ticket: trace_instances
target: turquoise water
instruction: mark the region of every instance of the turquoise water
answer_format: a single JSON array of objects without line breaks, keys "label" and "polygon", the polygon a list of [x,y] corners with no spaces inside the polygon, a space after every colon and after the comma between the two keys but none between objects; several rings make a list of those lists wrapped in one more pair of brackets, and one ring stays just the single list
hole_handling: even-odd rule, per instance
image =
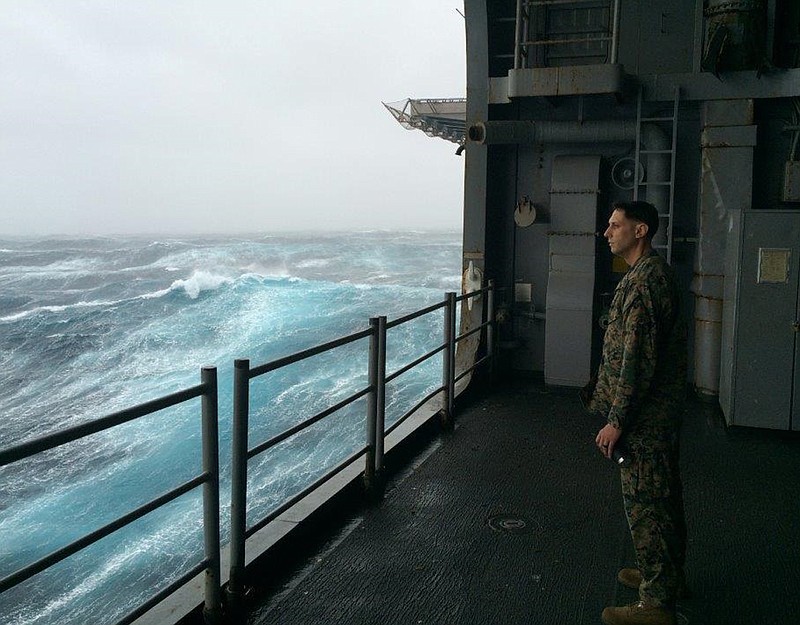
[{"label": "turquoise water", "polygon": [[[369,316],[386,315],[391,319],[441,300],[445,292],[459,289],[460,233],[373,232],[321,235],[304,234],[239,238],[112,238],[0,240],[0,445],[5,447],[197,384],[202,364],[219,367],[223,541],[228,533],[231,384],[233,359],[248,358],[255,365],[367,328]],[[99,527],[200,472],[199,399],[0,469],[0,573],[2,577]],[[57,623],[109,624],[200,560],[202,549],[200,493],[199,489],[0,596],[0,622],[10,625]],[[367,339],[254,380],[251,387],[251,446],[367,386]],[[364,398],[250,462],[249,522],[255,521],[364,444],[366,406]],[[442,342],[441,310],[389,332],[389,373]],[[387,422],[392,423],[441,380],[441,359],[436,357],[391,383],[387,389]]]}]

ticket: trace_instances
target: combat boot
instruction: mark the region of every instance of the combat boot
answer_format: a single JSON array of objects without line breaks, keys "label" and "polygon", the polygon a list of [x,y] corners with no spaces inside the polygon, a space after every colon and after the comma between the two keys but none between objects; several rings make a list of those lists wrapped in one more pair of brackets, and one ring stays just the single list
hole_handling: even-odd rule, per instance
[{"label": "combat boot", "polygon": [[676,618],[674,610],[659,606],[649,605],[641,601],[622,607],[608,607],[604,609],[601,616],[602,622],[606,625],[676,625]]},{"label": "combat boot", "polygon": [[[638,590],[642,580],[641,573],[638,568],[623,568],[618,572],[617,579],[622,585],[635,590]],[[681,581],[678,586],[677,593],[677,599],[688,599],[692,596],[685,582],[686,581]]]}]

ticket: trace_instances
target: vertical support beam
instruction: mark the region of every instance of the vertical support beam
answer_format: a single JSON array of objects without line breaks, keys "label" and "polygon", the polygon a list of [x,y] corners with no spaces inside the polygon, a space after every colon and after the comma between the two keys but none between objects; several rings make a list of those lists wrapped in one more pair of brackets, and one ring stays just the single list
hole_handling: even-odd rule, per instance
[{"label": "vertical support beam", "polygon": [[516,7],[516,18],[514,58],[514,69],[521,69],[522,67],[521,61],[522,57],[523,12],[523,0],[517,0]]},{"label": "vertical support beam", "polygon": [[612,29],[611,49],[609,62],[616,65],[618,57],[619,36],[620,16],[620,0],[613,0]]},{"label": "vertical support beam", "polygon": [[455,384],[456,323],[456,292],[447,292],[445,296],[445,309],[443,329],[445,349],[443,356],[443,378],[442,385],[444,389],[444,400],[442,408],[442,422],[445,427],[452,427],[453,419]]},{"label": "vertical support beam", "polygon": [[[467,93],[467,108],[466,119],[467,127],[475,123],[489,121],[489,64],[488,19],[486,0],[464,0],[464,7],[466,19]],[[468,265],[469,260],[474,260],[476,266],[483,267],[486,239],[486,214],[487,176],[487,146],[474,141],[468,141],[465,153],[463,239],[464,266]]]},{"label": "vertical support beam", "polygon": [[246,498],[248,451],[249,389],[249,359],[237,359],[234,364],[233,413],[231,488],[231,526],[230,571],[228,593],[232,598],[232,602],[241,602],[244,591],[245,546],[246,532]]},{"label": "vertical support beam", "polygon": [[752,207],[754,150],[757,137],[754,121],[754,100],[705,101],[702,106],[701,171],[698,222],[699,239],[695,253],[694,274],[691,289],[695,296],[694,321],[694,387],[699,397],[711,401],[719,401],[726,415],[730,415],[734,340],[732,333],[735,310],[733,306],[735,281],[726,279],[729,261],[727,247],[731,223]]},{"label": "vertical support beam", "polygon": [[495,322],[496,318],[495,313],[495,284],[493,279],[488,280],[488,287],[486,300],[487,314],[486,343],[487,354],[489,358],[489,370],[490,380],[493,375],[495,370]]},{"label": "vertical support beam", "polygon": [[205,558],[208,563],[205,574],[204,603],[204,620],[208,625],[219,623],[221,619],[220,550],[219,507],[219,459],[218,436],[218,393],[217,370],[214,366],[206,366],[201,369],[201,382],[205,388],[202,398],[202,458],[203,470],[207,477],[203,485],[204,546]]}]

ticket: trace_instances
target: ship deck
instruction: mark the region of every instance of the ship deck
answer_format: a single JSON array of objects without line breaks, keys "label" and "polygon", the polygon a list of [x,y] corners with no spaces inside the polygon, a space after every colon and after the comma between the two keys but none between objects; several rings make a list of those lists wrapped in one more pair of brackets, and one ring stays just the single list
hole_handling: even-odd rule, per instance
[{"label": "ship deck", "polygon": [[[594,449],[594,435],[602,424],[583,411],[576,394],[515,380],[481,395],[459,409],[454,430],[435,436],[411,458],[411,469],[390,474],[382,503],[347,507],[328,518],[317,536],[265,565],[251,597],[246,621],[249,625],[338,623],[355,624],[598,624],[603,606],[635,602],[636,592],[616,584],[616,570],[634,562],[621,501],[618,470]],[[800,606],[796,585],[800,572],[800,442],[797,434],[725,427],[717,410],[694,400],[688,404],[682,436],[682,465],[689,532],[687,575],[692,598],[678,603],[679,624],[784,624],[797,622]]]}]

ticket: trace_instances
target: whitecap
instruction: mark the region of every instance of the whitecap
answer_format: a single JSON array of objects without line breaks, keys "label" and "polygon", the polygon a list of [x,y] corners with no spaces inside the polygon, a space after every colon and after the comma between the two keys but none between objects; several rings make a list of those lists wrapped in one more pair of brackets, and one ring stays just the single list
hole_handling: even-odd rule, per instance
[{"label": "whitecap", "polygon": [[51,305],[43,306],[1,317],[0,322],[5,321],[15,321],[27,317],[41,313],[51,312],[56,313],[73,308],[81,308],[103,306],[110,306],[120,303],[113,301],[82,301],[71,304],[65,305]]},{"label": "whitecap", "polygon": [[330,259],[310,259],[303,261],[299,262],[296,266],[301,269],[312,268],[319,268],[327,266],[330,264]]},{"label": "whitecap", "polygon": [[230,284],[234,281],[226,276],[222,276],[203,271],[196,271],[191,277],[185,280],[177,280],[172,283],[169,290],[184,290],[191,299],[196,299],[201,292],[215,290],[221,286],[226,284]]}]

